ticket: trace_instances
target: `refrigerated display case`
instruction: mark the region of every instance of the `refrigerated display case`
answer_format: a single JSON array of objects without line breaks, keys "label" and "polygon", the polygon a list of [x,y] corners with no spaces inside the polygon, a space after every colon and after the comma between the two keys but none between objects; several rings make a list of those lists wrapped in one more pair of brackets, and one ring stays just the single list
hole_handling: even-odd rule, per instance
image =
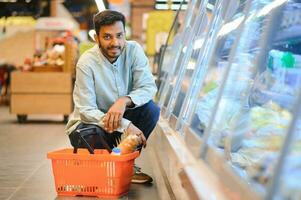
[{"label": "refrigerated display case", "polygon": [[[245,16],[246,20],[236,47],[231,49],[230,62],[226,69],[226,75],[217,94],[217,101],[214,106],[212,115],[204,134],[205,144],[202,149],[201,156],[207,160],[211,166],[220,172],[220,168],[215,167],[217,163],[215,156],[219,158],[222,165],[231,169],[228,177],[237,176],[250,188],[249,194],[241,193],[241,197],[248,199],[254,199],[255,194],[260,198],[267,197],[273,176],[274,166],[277,161],[283,142],[291,121],[294,117],[293,108],[297,101],[297,94],[300,89],[300,72],[298,65],[300,57],[292,52],[278,50],[279,44],[291,44],[291,38],[296,42],[296,38],[283,37],[286,30],[300,23],[297,16],[300,11],[298,5],[292,1],[251,1],[249,14]],[[295,20],[290,24],[288,19]],[[279,41],[280,35],[284,38]]]},{"label": "refrigerated display case", "polygon": [[272,182],[267,199],[289,199],[296,200],[301,198],[301,186],[300,182],[301,174],[301,150],[300,146],[301,142],[300,134],[301,128],[301,93],[299,90],[298,95],[298,100],[294,107],[293,111],[294,119],[290,122],[290,127],[283,143],[280,156],[275,167],[274,176],[268,178],[272,178]]},{"label": "refrigerated display case", "polygon": [[[232,10],[232,14],[225,17],[219,26],[206,26],[208,33],[203,43],[204,48],[195,61],[194,49],[188,54],[184,54],[174,73],[170,73],[170,77],[165,87],[170,87],[172,92],[163,89],[165,97],[162,107],[167,106],[166,110],[160,118],[165,124],[162,133],[166,129],[167,138],[173,137],[169,133],[184,135],[181,140],[199,162],[207,165],[218,177],[230,199],[301,199],[300,186],[298,180],[301,176],[300,142],[301,84],[301,2],[296,0],[247,0],[236,1],[238,6]],[[174,127],[173,121],[168,119],[169,115],[178,118]],[[210,40],[210,33],[217,36]],[[199,179],[191,174],[190,179]],[[191,165],[183,167],[191,170]],[[196,62],[193,66],[189,61]]]}]

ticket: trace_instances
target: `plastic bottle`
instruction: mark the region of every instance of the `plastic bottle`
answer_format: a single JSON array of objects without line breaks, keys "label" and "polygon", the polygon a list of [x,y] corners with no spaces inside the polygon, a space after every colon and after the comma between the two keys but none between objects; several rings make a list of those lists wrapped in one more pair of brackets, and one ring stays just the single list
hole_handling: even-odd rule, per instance
[{"label": "plastic bottle", "polygon": [[124,139],[121,142],[118,146],[119,150],[120,148],[121,154],[122,155],[126,154],[131,153],[135,150],[139,143],[139,137],[137,135],[131,134],[129,135]]},{"label": "plastic bottle", "polygon": [[[301,74],[301,56],[292,53],[287,51],[286,52],[277,50],[271,50],[269,53],[269,61],[268,68],[272,70],[272,74],[276,77],[277,83],[280,83],[296,89],[299,85]],[[283,86],[279,86],[280,89]]]},{"label": "plastic bottle", "polygon": [[111,154],[114,155],[121,155],[121,151],[120,148],[116,147],[115,146],[112,150]]}]

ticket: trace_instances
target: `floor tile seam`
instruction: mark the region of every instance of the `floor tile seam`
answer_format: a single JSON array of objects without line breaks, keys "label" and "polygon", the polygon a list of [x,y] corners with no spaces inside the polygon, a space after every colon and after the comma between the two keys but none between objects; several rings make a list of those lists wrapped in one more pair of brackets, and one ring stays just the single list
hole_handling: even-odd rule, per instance
[{"label": "floor tile seam", "polygon": [[6,200],[10,200],[22,187],[38,170],[48,161],[46,160],[44,160],[41,164],[34,169],[25,179],[11,194]]},{"label": "floor tile seam", "polygon": [[10,187],[0,186],[0,190],[3,189],[16,189],[18,187]]}]

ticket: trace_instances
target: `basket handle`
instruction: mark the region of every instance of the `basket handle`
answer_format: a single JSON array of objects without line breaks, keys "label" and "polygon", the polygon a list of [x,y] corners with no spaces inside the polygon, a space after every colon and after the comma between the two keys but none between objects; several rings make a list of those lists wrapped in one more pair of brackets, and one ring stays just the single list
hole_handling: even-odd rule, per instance
[{"label": "basket handle", "polygon": [[[84,144],[90,153],[90,154],[94,154],[94,150],[91,146],[86,140],[84,137],[90,135],[98,135],[101,143],[105,149],[107,149],[110,154],[112,151],[108,144],[105,140],[103,135],[97,131],[96,127],[89,127],[85,128],[79,129],[75,131],[77,135],[78,139],[78,143],[81,140]],[[73,153],[77,153],[78,146],[75,146],[73,152]],[[90,131],[93,130],[95,131]]]}]

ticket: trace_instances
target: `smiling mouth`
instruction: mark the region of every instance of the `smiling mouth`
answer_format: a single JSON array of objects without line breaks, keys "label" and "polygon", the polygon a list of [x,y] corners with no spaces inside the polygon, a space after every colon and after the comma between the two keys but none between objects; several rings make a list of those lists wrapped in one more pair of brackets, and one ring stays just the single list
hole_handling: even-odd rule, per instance
[{"label": "smiling mouth", "polygon": [[110,50],[114,49],[118,49],[119,51],[120,47],[121,46],[112,46],[108,48]]},{"label": "smiling mouth", "polygon": [[120,52],[120,48],[110,48],[107,50],[111,53],[115,54]]},{"label": "smiling mouth", "polygon": [[109,50],[109,53],[115,55],[119,54],[117,55],[119,55],[120,51],[119,49],[112,49],[114,50]]}]

